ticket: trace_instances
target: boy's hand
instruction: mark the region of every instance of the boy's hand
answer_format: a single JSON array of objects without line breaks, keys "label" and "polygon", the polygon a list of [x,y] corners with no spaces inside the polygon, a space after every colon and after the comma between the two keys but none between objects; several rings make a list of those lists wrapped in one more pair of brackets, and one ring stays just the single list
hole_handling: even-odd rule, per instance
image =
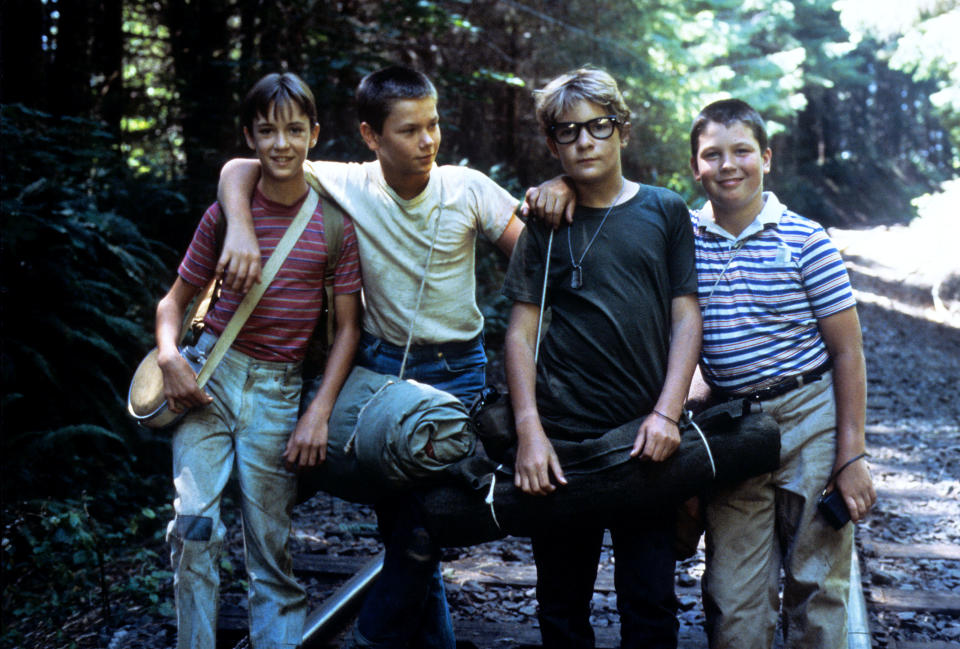
[{"label": "boy's hand", "polygon": [[679,446],[681,439],[678,426],[674,423],[655,413],[650,413],[640,425],[632,450],[629,457],[638,457],[642,460],[650,460],[658,462],[665,460],[671,456]]},{"label": "boy's hand", "polygon": [[252,224],[244,221],[228,222],[221,253],[216,269],[217,278],[222,278],[225,286],[231,290],[245,295],[255,283],[261,280],[261,251]]},{"label": "boy's hand", "polygon": [[556,487],[551,481],[551,474],[555,477],[558,483],[562,485],[567,484],[558,457],[549,440],[538,423],[531,424],[531,429],[523,434],[518,429],[518,448],[515,466],[515,486],[524,492],[533,495],[546,495],[554,491]]},{"label": "boy's hand", "polygon": [[158,363],[163,375],[164,393],[169,411],[179,413],[194,407],[206,405],[212,402],[213,398],[198,387],[196,374],[190,365],[180,354],[176,353],[167,358],[158,358]]},{"label": "boy's hand", "polygon": [[576,205],[576,192],[564,176],[558,176],[543,183],[537,187],[528,189],[525,196],[525,202],[521,209],[521,216],[526,217],[532,214],[535,217],[541,219],[552,228],[556,229],[564,220],[568,223],[573,223],[573,216]]},{"label": "boy's hand", "polygon": [[836,488],[840,490],[853,522],[859,522],[865,518],[876,501],[876,496],[868,466],[864,458],[855,462],[842,471],[836,479]]},{"label": "boy's hand", "polygon": [[288,468],[292,469],[316,466],[325,461],[328,436],[328,417],[323,415],[318,409],[310,407],[298,421],[296,428],[290,438],[282,456]]}]

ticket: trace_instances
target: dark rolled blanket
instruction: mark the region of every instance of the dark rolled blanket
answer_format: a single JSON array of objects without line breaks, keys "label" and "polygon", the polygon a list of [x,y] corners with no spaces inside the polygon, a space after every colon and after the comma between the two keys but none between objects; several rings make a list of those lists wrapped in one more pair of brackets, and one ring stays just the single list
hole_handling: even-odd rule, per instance
[{"label": "dark rolled blanket", "polygon": [[[716,483],[732,483],[775,470],[779,465],[780,441],[779,428],[771,416],[762,412],[740,415],[749,404],[734,402],[709,409],[695,419],[708,440],[716,470],[714,475],[707,449],[696,429],[688,423],[683,427],[681,446],[664,462],[650,462],[628,457],[642,419],[619,426],[599,438],[577,443],[553,440],[568,483],[547,496],[529,496],[513,486],[514,449],[508,450],[500,467],[486,457],[472,456],[449,468],[452,482],[420,491],[430,533],[444,546],[466,546],[501,538],[507,535],[526,536],[537,530],[592,524],[610,525],[626,516],[671,508]],[[492,506],[486,502],[492,494]]]}]

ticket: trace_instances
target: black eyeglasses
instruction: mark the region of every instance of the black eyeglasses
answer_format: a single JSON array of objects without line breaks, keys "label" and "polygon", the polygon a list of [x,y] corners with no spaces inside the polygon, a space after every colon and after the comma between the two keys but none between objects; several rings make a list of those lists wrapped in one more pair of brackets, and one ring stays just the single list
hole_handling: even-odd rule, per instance
[{"label": "black eyeglasses", "polygon": [[552,124],[547,131],[550,136],[557,144],[569,144],[574,142],[579,138],[582,127],[586,127],[589,134],[596,139],[607,139],[612,135],[620,120],[614,115],[606,115],[583,122],[562,122]]}]

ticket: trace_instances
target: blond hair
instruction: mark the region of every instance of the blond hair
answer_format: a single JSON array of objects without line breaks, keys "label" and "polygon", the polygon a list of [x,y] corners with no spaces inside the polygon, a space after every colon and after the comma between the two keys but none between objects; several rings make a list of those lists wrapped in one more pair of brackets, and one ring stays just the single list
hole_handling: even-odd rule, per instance
[{"label": "blond hair", "polygon": [[616,82],[610,74],[598,68],[583,67],[553,79],[543,88],[534,92],[537,119],[544,134],[548,134],[550,127],[557,122],[560,116],[579,101],[587,101],[601,106],[617,117],[619,127],[622,129],[630,121],[630,112]]}]

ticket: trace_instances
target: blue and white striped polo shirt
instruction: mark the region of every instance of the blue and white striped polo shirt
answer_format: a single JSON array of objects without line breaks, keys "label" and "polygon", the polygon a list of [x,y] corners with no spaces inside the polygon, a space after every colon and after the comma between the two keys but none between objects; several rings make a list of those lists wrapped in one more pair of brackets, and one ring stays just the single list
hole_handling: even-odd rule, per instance
[{"label": "blue and white striped polo shirt", "polygon": [[771,192],[764,192],[764,208],[753,223],[736,238],[715,223],[710,203],[691,214],[695,235],[699,303],[703,317],[703,343],[701,366],[704,376],[711,385],[731,394],[746,394],[784,377],[808,372],[825,363],[830,358],[818,329],[817,320],[856,306],[847,273],[839,253],[821,226],[811,220],[790,212]]}]

